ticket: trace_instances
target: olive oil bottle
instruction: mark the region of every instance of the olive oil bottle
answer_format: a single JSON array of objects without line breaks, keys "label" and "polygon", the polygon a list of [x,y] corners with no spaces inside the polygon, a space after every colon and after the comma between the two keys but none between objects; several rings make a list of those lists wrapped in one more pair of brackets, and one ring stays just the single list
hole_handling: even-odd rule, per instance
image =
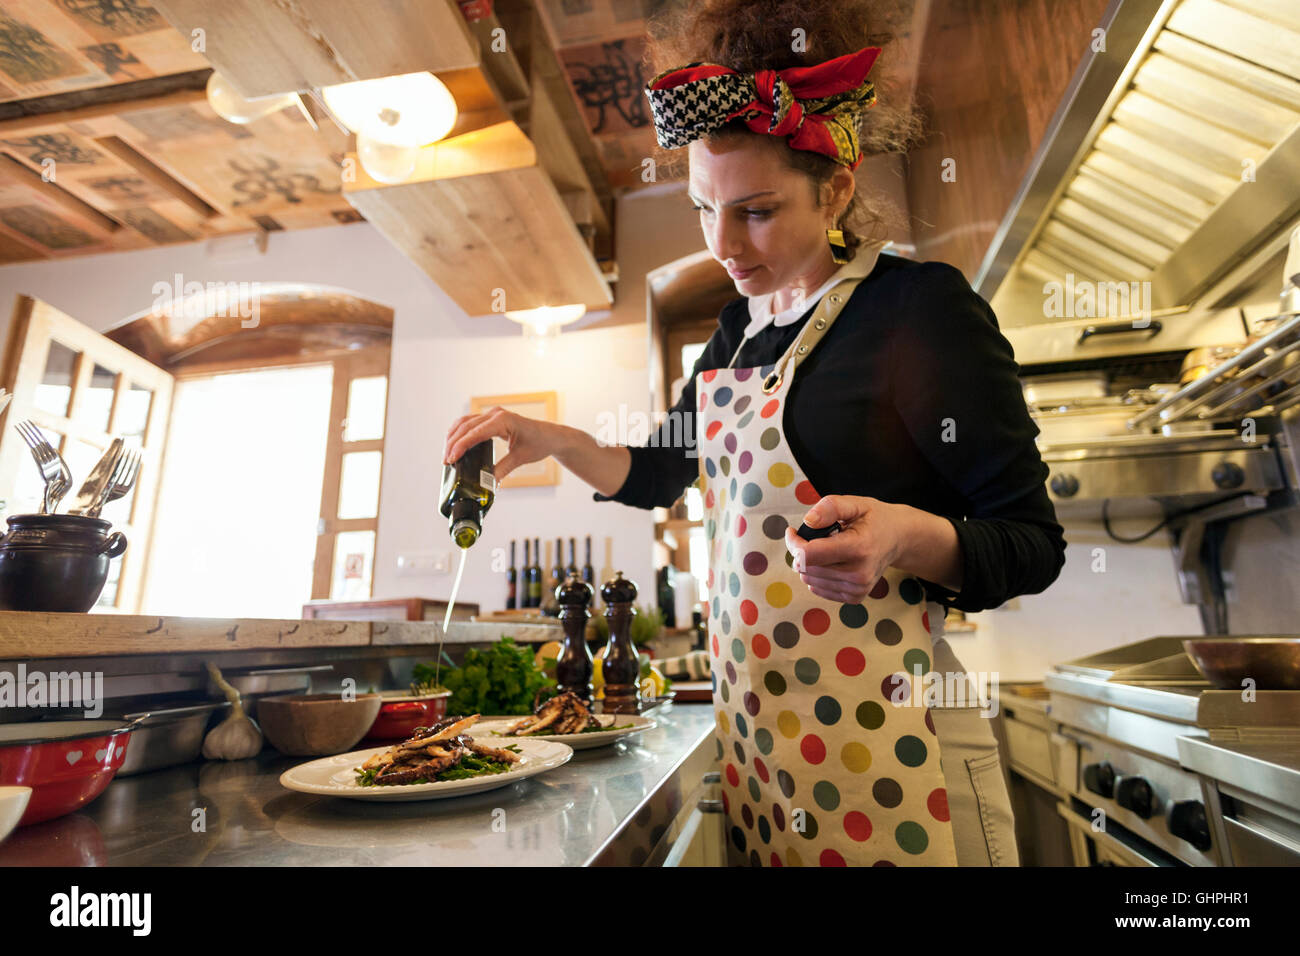
[{"label": "olive oil bottle", "polygon": [[528,598],[528,606],[540,608],[542,600],[542,573],[541,564],[542,558],[540,538],[533,538],[533,562],[527,569],[526,583]]},{"label": "olive oil bottle", "polygon": [[496,487],[494,472],[494,453],[492,440],[488,439],[471,447],[453,464],[444,466],[440,500],[440,512],[449,519],[449,530],[452,538],[460,548],[467,549],[475,543],[481,534],[483,519],[494,499]]},{"label": "olive oil bottle", "polygon": [[556,547],[555,562],[551,572],[552,576],[551,585],[553,589],[560,586],[563,582],[566,575],[565,567],[563,559],[563,542],[562,538],[557,537],[556,542]]},{"label": "olive oil bottle", "polygon": [[530,553],[531,543],[530,539],[524,538],[524,557],[523,564],[520,574],[520,595],[519,608],[532,608],[531,589],[529,584],[531,577],[531,564]]},{"label": "olive oil bottle", "polygon": [[581,577],[582,581],[595,588],[595,572],[591,560],[591,536],[587,535],[585,539],[585,562],[581,569]]},{"label": "olive oil bottle", "polygon": [[512,540],[510,544],[510,563],[506,574],[507,587],[506,610],[516,609],[516,601],[518,574],[518,570],[516,566],[516,541]]}]

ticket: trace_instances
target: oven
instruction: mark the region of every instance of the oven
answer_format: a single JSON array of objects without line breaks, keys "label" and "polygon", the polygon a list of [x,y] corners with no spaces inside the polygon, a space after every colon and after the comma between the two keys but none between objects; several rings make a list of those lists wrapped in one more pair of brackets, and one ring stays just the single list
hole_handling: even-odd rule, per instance
[{"label": "oven", "polygon": [[1216,689],[1203,679],[1184,651],[1181,636],[1161,636],[1058,664],[1046,677],[1058,791],[1057,813],[1067,826],[1074,865],[1179,866],[1300,865],[1300,691],[1262,690],[1251,693]]}]

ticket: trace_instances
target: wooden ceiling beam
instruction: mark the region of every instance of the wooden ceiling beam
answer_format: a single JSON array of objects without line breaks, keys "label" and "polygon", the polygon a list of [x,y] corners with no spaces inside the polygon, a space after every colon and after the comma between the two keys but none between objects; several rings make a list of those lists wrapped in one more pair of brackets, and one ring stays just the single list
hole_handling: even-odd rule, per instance
[{"label": "wooden ceiling beam", "polygon": [[72,90],[0,103],[0,121],[54,114],[66,114],[83,108],[102,105],[125,110],[132,101],[157,99],[176,92],[203,92],[213,70],[205,68],[78,90]]},{"label": "wooden ceiling beam", "polygon": [[[549,32],[535,0],[498,6],[497,11],[508,36],[523,36],[528,38],[526,57],[533,98],[546,96],[550,109],[543,108],[541,122],[550,124],[558,121],[594,195],[593,224],[596,228],[595,246],[600,259],[613,259],[613,226],[614,202],[603,161],[588,124],[572,93]],[[540,139],[552,139],[552,133],[533,130],[530,125],[528,133]],[[566,157],[565,162],[570,164],[573,159]]]},{"label": "wooden ceiling beam", "polygon": [[107,239],[122,228],[121,224],[66,190],[55,179],[47,181],[30,167],[6,154],[0,152],[0,181],[16,183],[37,193],[76,218],[78,223],[97,235],[101,239]]},{"label": "wooden ceiling beam", "polygon": [[[416,175],[404,184],[384,186],[359,173],[357,183],[344,185],[344,197],[469,315],[491,314],[499,304],[511,310],[582,302],[591,311],[608,308],[613,298],[587,243],[547,173],[536,162],[534,146],[512,122],[423,148]],[[436,170],[443,178],[429,176]]]},{"label": "wooden ceiling beam", "polygon": [[19,116],[0,120],[0,135],[11,136],[30,131],[106,117],[113,117],[140,111],[170,108],[198,103],[206,103],[206,94],[203,89],[175,91],[158,96],[120,101],[111,101],[40,114]]},{"label": "wooden ceiling beam", "polygon": [[174,178],[120,137],[110,135],[95,138],[95,143],[100,147],[123,162],[142,178],[184,204],[202,219],[210,219],[220,216],[220,212]]},{"label": "wooden ceiling beam", "polygon": [[364,3],[343,3],[338,0],[296,0],[292,3],[272,3],[260,0],[153,0],[153,5],[187,38],[202,29],[207,60],[245,97],[256,97],[425,70],[435,73],[475,66],[480,60],[478,45],[455,0],[368,0]]}]

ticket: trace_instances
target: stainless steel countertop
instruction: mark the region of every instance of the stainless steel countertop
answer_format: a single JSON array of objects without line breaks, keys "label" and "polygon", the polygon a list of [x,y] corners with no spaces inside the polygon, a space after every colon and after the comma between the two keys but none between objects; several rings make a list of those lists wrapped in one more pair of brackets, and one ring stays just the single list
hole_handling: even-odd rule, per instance
[{"label": "stainless steel countertop", "polygon": [[1043,683],[1050,691],[1084,698],[1098,703],[1120,707],[1162,718],[1195,725],[1201,691],[1208,688],[1208,684],[1193,685],[1185,684],[1138,684],[1108,681],[1073,673],[1058,671],[1046,674]]},{"label": "stainless steel countertop", "polygon": [[[267,748],[258,758],[232,763],[197,763],[115,780],[102,795],[81,812],[17,830],[0,847],[0,866],[64,865],[347,866],[398,865],[585,865],[593,862],[634,817],[648,816],[648,800],[669,782],[684,760],[706,746],[712,758],[714,717],[711,704],[675,704],[652,712],[657,728],[609,747],[579,751],[561,768],[485,793],[458,798],[405,803],[370,803],[290,792],[279,784],[279,774],[305,759],[284,757]],[[197,809],[206,808],[205,831],[197,831]],[[683,788],[700,783],[684,779]]]},{"label": "stainless steel countertop", "polygon": [[1300,743],[1295,741],[1261,742],[1219,742],[1181,737],[1178,741],[1179,760],[1182,765],[1190,770],[1292,808],[1300,808]]}]

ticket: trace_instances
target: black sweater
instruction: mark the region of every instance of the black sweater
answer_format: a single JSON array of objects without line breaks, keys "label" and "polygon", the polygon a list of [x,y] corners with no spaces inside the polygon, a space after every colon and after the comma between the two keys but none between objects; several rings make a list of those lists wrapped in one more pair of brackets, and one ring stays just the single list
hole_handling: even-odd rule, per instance
[{"label": "black sweater", "polygon": [[[949,519],[956,529],[963,562],[963,586],[959,593],[925,581],[928,598],[968,612],[996,607],[1018,594],[1042,592],[1056,579],[1064,562],[1065,541],[1044,484],[1049,473],[1034,442],[1039,431],[1027,412],[1010,343],[999,331],[994,313],[955,267],[939,262],[919,263],[883,253],[871,274],[860,283],[820,344],[798,363],[783,414],[784,431],[794,456],[819,494],[859,495],[911,506]],[[630,447],[631,467],[623,486],[612,496],[592,496],[642,508],[671,505],[698,476],[699,460],[667,439],[684,432],[670,420],[647,447]],[[729,301],[674,410],[682,417],[696,415],[695,374],[728,365],[749,321],[747,297]],[[799,332],[815,304],[799,320],[783,328],[770,324],[744,345],[734,368],[775,364]]]}]

